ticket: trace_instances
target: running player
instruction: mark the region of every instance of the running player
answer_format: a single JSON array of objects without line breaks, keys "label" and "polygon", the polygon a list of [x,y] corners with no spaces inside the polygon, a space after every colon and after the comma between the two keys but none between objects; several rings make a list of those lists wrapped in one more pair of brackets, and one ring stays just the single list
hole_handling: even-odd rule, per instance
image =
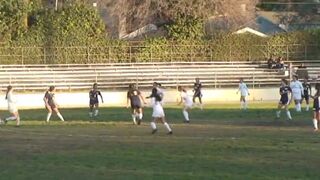
[{"label": "running player", "polygon": [[318,131],[318,126],[320,122],[320,83],[317,83],[315,87],[316,91],[315,95],[314,96],[310,96],[314,99],[313,108],[314,112],[313,119],[314,131]]},{"label": "running player", "polygon": [[12,121],[16,120],[16,126],[19,126],[20,124],[20,118],[16,104],[17,101],[16,100],[15,96],[13,94],[13,88],[10,84],[9,86],[7,86],[6,96],[5,99],[7,100],[8,104],[8,110],[11,114],[11,116],[6,118],[5,118],[4,122],[7,123],[8,121]]},{"label": "running player", "polygon": [[292,120],[292,118],[288,107],[289,105],[289,95],[292,91],[290,87],[289,85],[288,87],[288,81],[286,79],[282,79],[281,82],[280,88],[279,92],[281,97],[278,106],[278,111],[276,113],[276,117],[279,118],[280,118],[281,110],[283,107],[285,108],[288,120]]},{"label": "running player", "polygon": [[166,121],[165,118],[165,114],[163,109],[162,104],[161,92],[158,92],[157,88],[153,88],[152,90],[152,94],[148,97],[151,98],[153,110],[152,117],[153,117],[153,121],[151,122],[152,134],[156,133],[157,131],[156,122],[158,121],[162,122],[167,130],[169,135],[173,134],[172,130],[169,125]]},{"label": "running player", "polygon": [[294,74],[292,82],[290,83],[290,87],[292,91],[292,96],[291,100],[294,100],[295,104],[295,108],[297,112],[301,112],[301,103],[302,97],[304,94],[304,90],[302,84],[298,79],[298,77],[299,76],[295,75]]},{"label": "running player", "polygon": [[249,94],[250,95],[249,91],[246,84],[244,83],[243,78],[240,78],[239,88],[238,89],[237,94],[238,94],[240,90],[240,109],[242,109],[246,110],[247,108],[247,102],[246,98]]},{"label": "running player", "polygon": [[48,90],[47,90],[43,99],[45,103],[45,106],[48,111],[46,122],[50,122],[49,121],[52,114],[52,111],[55,112],[62,122],[63,120],[64,122],[64,119],[60,112],[59,113],[57,102],[56,104],[55,97],[55,93],[54,95],[55,90],[55,86],[50,86]]},{"label": "running player", "polygon": [[190,122],[189,115],[188,111],[192,108],[193,103],[191,99],[188,95],[186,90],[181,86],[178,86],[178,90],[180,93],[180,102],[177,104],[180,105],[182,103],[184,103],[183,112],[182,110],[185,119],[184,121],[185,123],[189,123]]},{"label": "running player", "polygon": [[311,85],[308,81],[308,80],[307,76],[304,80],[304,82],[302,84],[304,90],[304,94],[303,92],[304,96],[302,98],[302,102],[303,100],[304,98],[306,102],[306,111],[309,111],[309,98],[312,93],[311,89]]},{"label": "running player", "polygon": [[[143,113],[141,101],[143,101],[144,104],[146,104],[146,103],[140,91],[136,88],[134,84],[130,84],[129,87],[129,89],[127,93],[127,108],[129,108],[129,102],[131,106],[131,113],[133,122],[136,126],[136,124],[140,125],[143,117]],[[136,120],[137,116],[138,118],[138,123]]]},{"label": "running player", "polygon": [[201,90],[202,88],[202,84],[200,82],[199,78],[197,78],[195,79],[196,83],[195,81],[194,86],[193,92],[194,92],[193,98],[193,102],[194,104],[197,97],[198,99],[200,104],[200,108],[201,110],[203,109],[202,100],[202,94]]},{"label": "running player", "polygon": [[98,89],[98,84],[96,83],[93,84],[93,88],[94,89],[90,90],[89,95],[90,100],[89,105],[90,109],[89,116],[91,117],[96,116],[94,117],[98,116],[99,110],[98,111],[99,105],[99,100],[98,96],[100,96],[102,103],[104,102],[103,99],[101,92]]}]

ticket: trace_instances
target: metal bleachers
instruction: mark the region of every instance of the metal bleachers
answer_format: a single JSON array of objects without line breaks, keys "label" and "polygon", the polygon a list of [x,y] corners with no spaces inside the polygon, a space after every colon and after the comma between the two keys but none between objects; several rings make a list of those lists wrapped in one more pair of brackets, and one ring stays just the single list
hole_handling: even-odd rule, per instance
[{"label": "metal bleachers", "polygon": [[166,63],[128,63],[106,64],[68,64],[46,65],[0,65],[0,82],[2,91],[9,83],[19,90],[34,91],[44,90],[50,85],[55,85],[60,89],[74,91],[85,89],[89,89],[94,82],[98,82],[101,89],[118,89],[127,88],[128,84],[135,83],[141,88],[148,88],[152,86],[152,82],[156,81],[162,83],[164,87],[174,88],[178,85],[188,86],[192,86],[194,82],[194,78],[199,77],[205,87],[213,88],[228,87],[232,87],[237,86],[240,77],[244,78],[248,85],[256,87],[278,85],[281,78],[285,77],[284,72],[280,72],[262,67],[261,65],[248,62],[170,62]]}]

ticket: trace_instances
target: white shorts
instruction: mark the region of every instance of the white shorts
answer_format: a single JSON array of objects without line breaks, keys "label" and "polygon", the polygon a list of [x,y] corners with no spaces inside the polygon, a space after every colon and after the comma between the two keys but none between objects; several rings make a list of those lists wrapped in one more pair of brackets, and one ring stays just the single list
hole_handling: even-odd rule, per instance
[{"label": "white shorts", "polygon": [[298,93],[293,93],[293,99],[296,100],[301,100],[302,98],[302,96],[300,92]]},{"label": "white shorts", "polygon": [[161,105],[156,105],[153,107],[153,111],[152,116],[154,118],[161,118],[165,116],[164,111]]},{"label": "white shorts", "polygon": [[18,110],[16,106],[14,105],[8,105],[8,111],[11,113],[16,113]]},{"label": "white shorts", "polygon": [[187,103],[189,104],[184,104],[184,107],[187,108],[192,108],[193,104],[194,103]]}]

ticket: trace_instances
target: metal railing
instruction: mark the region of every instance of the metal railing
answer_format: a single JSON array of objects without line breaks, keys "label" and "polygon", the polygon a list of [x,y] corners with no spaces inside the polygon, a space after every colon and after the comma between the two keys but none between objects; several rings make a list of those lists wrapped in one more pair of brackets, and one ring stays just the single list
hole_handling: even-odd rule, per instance
[{"label": "metal railing", "polygon": [[259,45],[243,47],[234,45],[226,46],[219,46],[211,44],[204,45],[178,45],[156,46],[125,45],[113,46],[101,46],[97,47],[87,46],[50,47],[16,47],[0,46],[0,64],[70,64],[75,63],[80,64],[103,63],[119,63],[124,62],[128,63],[141,62],[179,62],[216,61],[260,61],[272,56],[281,56],[288,60],[311,60],[320,59],[320,46],[316,44],[310,44],[304,45],[300,44],[284,45]]}]

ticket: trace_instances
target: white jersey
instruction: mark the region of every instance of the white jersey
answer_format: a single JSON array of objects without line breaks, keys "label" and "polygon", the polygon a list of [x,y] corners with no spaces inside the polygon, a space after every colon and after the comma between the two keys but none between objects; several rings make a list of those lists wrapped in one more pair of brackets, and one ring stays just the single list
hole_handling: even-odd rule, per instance
[{"label": "white jersey", "polygon": [[238,91],[240,91],[242,97],[243,96],[248,96],[249,92],[249,91],[246,84],[242,82],[243,83],[239,83],[239,87]]},{"label": "white jersey", "polygon": [[302,95],[304,95],[304,93],[303,89],[304,89],[301,82],[297,80],[298,81],[293,81],[290,83],[290,87],[292,91],[293,99],[296,100],[300,100],[302,99]]},{"label": "white jersey", "polygon": [[151,101],[153,109],[152,117],[155,118],[160,118],[165,116],[164,111],[162,105],[162,103],[158,101],[156,101],[154,97],[151,99]]},{"label": "white jersey", "polygon": [[182,91],[180,94],[181,97],[183,101],[185,106],[190,107],[192,107],[193,103],[193,102],[190,96],[189,97],[187,93]]},{"label": "white jersey", "polygon": [[13,95],[11,91],[10,92],[9,91],[7,95],[8,109],[10,113],[14,113],[18,111],[16,106],[16,102],[17,102],[15,97]]}]

